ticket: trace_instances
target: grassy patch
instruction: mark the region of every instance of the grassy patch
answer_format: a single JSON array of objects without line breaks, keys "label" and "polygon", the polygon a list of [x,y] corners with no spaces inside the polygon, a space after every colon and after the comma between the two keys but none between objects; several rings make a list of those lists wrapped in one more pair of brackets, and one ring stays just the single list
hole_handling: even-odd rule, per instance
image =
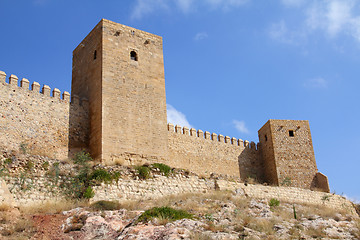
[{"label": "grassy patch", "polygon": [[278,199],[272,198],[271,200],[270,198],[269,205],[271,207],[276,207],[280,205],[280,201]]},{"label": "grassy patch", "polygon": [[119,210],[121,207],[120,203],[116,201],[108,201],[102,200],[104,201],[98,201],[93,203],[90,207],[95,210]]},{"label": "grassy patch", "polygon": [[153,166],[151,167],[159,169],[161,173],[162,173],[166,176],[170,176],[168,175],[172,173],[172,168],[169,166],[165,164],[159,163],[155,163],[151,165]]},{"label": "grassy patch", "polygon": [[97,169],[93,171],[92,172],[90,175],[90,180],[95,180],[99,182],[111,182],[112,180],[112,176],[107,170],[103,169]]},{"label": "grassy patch", "polygon": [[183,210],[179,210],[169,207],[155,207],[145,211],[138,219],[137,222],[147,222],[153,219],[154,218],[166,219],[170,221],[174,221],[186,218],[192,219],[193,215]]},{"label": "grassy patch", "polygon": [[139,178],[145,180],[149,178],[150,178],[150,171],[151,171],[149,167],[147,166],[137,166],[136,169],[138,173]]}]

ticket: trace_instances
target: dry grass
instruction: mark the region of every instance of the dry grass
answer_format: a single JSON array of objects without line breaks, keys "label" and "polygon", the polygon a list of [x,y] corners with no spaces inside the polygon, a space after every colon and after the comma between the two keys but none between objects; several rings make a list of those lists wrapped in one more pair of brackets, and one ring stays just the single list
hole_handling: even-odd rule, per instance
[{"label": "dry grass", "polygon": [[211,240],[214,238],[212,238],[208,235],[203,233],[197,232],[193,233],[192,233],[190,237],[193,240]]},{"label": "dry grass", "polygon": [[0,239],[2,235],[3,236],[7,238],[5,239],[30,239],[33,234],[35,229],[33,223],[30,219],[23,217],[19,217],[15,222],[9,219],[8,222],[4,223],[2,221],[3,226],[2,231],[0,233]]},{"label": "dry grass", "polygon": [[0,224],[5,224],[9,222],[10,222],[11,218],[10,214],[6,212],[0,212]]},{"label": "dry grass", "polygon": [[73,209],[77,207],[83,207],[88,206],[88,202],[84,202],[76,201],[77,202],[72,201],[62,200],[57,200],[59,201],[53,200],[55,201],[47,201],[41,204],[35,203],[30,205],[26,205],[19,208],[22,213],[29,214],[36,214],[41,213],[54,214]]},{"label": "dry grass", "polygon": [[321,205],[302,205],[301,208],[297,209],[296,209],[298,217],[299,218],[303,217],[308,219],[312,217],[310,216],[318,215],[325,219],[335,218],[336,216],[334,215],[339,214],[346,215],[348,212],[344,210],[338,209],[334,210],[336,209],[329,208],[325,206]]},{"label": "dry grass", "polygon": [[304,232],[306,235],[316,239],[319,238],[319,239],[327,237],[326,233],[324,231],[324,227],[320,227],[320,226],[317,228],[309,228],[304,231]]},{"label": "dry grass", "polygon": [[267,235],[271,235],[275,234],[274,227],[274,226],[276,222],[274,219],[261,219],[253,218],[251,222],[249,223],[249,227],[259,232],[265,233]]},{"label": "dry grass", "polygon": [[223,232],[225,231],[225,227],[224,226],[216,225],[215,224],[211,222],[207,222],[207,224],[208,225],[204,226],[204,229],[209,231],[216,232]]},{"label": "dry grass", "polygon": [[23,218],[19,220],[15,223],[14,227],[14,231],[17,232],[23,232],[28,229],[32,229],[33,227],[33,222],[28,219],[25,219]]},{"label": "dry grass", "polygon": [[0,204],[0,212],[7,211],[9,211],[12,207],[10,205],[6,204]]},{"label": "dry grass", "polygon": [[[281,206],[278,207],[277,207],[273,209],[272,209],[274,216],[276,216],[286,221],[289,221],[290,219],[294,219],[294,215],[292,210],[291,212],[287,210],[283,207]],[[297,210],[296,211],[297,213]]]},{"label": "dry grass", "polygon": [[[122,207],[128,210],[145,210],[154,207],[168,206],[172,207],[176,207],[177,205],[181,205],[182,209],[189,211],[194,212],[201,214],[208,213],[209,209],[213,212],[215,212],[220,209],[221,206],[214,204],[214,201],[226,202],[230,200],[234,199],[230,192],[222,191],[213,191],[205,194],[199,193],[187,193],[175,195],[172,195],[156,199],[144,201],[145,200],[133,201],[124,201],[120,202]],[[240,201],[240,198],[236,198],[236,202],[233,203],[243,207],[247,204],[247,200]]]},{"label": "dry grass", "polygon": [[356,239],[360,239],[360,219],[357,219],[355,222],[355,229],[352,230],[351,233]]}]

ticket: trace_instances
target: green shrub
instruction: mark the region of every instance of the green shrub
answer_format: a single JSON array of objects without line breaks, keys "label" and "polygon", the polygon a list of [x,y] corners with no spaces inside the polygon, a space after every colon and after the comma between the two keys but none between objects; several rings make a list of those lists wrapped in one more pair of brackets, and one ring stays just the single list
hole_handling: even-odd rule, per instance
[{"label": "green shrub", "polygon": [[148,210],[147,210],[138,218],[137,222],[147,222],[154,218],[157,218],[166,219],[170,221],[174,221],[186,218],[192,219],[193,215],[183,210],[179,210],[168,207],[155,207]]},{"label": "green shrub", "polygon": [[48,170],[49,166],[50,165],[48,161],[47,161],[42,164],[42,168],[45,170]]},{"label": "green shrub", "polygon": [[94,197],[95,196],[95,192],[93,190],[91,186],[88,186],[83,194],[83,198],[89,199]]},{"label": "green shrub", "polygon": [[144,179],[144,180],[149,178],[150,176],[150,168],[147,166],[137,166],[136,169],[138,172],[139,177],[140,179]]},{"label": "green shrub", "polygon": [[26,154],[27,150],[28,147],[26,143],[21,143],[19,147],[20,151],[22,152],[20,153]]},{"label": "green shrub", "polygon": [[95,169],[90,175],[90,179],[88,180],[95,180],[99,182],[111,182],[112,180],[112,176],[107,170],[103,169]]},{"label": "green shrub", "polygon": [[121,207],[120,203],[116,201],[108,201],[102,200],[104,201],[98,201],[90,205],[92,209],[101,211],[102,210],[119,210]]},{"label": "green shrub", "polygon": [[76,153],[73,159],[73,161],[74,163],[79,165],[83,165],[92,160],[92,159],[89,153],[85,152],[86,151],[83,151]]},{"label": "green shrub", "polygon": [[116,181],[117,184],[121,176],[121,173],[116,171],[112,173],[112,179]]},{"label": "green shrub", "polygon": [[291,186],[292,185],[291,178],[289,177],[285,177],[281,183],[280,184],[280,185],[285,186]]},{"label": "green shrub", "polygon": [[331,195],[325,195],[327,194],[323,195],[321,199],[323,202],[324,204],[326,201],[330,201],[330,199]]},{"label": "green shrub", "polygon": [[172,168],[169,166],[165,164],[161,163],[156,163],[152,164],[153,169],[154,168],[158,168],[162,174],[163,173],[166,177],[167,176],[172,172]]},{"label": "green shrub", "polygon": [[83,151],[77,153],[73,159],[74,163],[75,163],[77,168],[78,168],[77,175],[73,176],[69,176],[66,182],[62,183],[61,186],[63,189],[66,196],[70,198],[77,199],[88,199],[93,198],[95,194],[92,188],[91,176],[92,170],[89,163],[92,159],[90,156],[90,154]]},{"label": "green shrub", "polygon": [[4,164],[9,165],[13,163],[12,159],[10,158],[8,158],[4,160]]},{"label": "green shrub", "polygon": [[27,162],[25,168],[28,172],[29,171],[33,169],[34,165],[34,163],[30,160],[28,161]]},{"label": "green shrub", "polygon": [[278,199],[272,198],[271,200],[270,198],[269,205],[271,207],[276,207],[280,205],[280,201]]}]

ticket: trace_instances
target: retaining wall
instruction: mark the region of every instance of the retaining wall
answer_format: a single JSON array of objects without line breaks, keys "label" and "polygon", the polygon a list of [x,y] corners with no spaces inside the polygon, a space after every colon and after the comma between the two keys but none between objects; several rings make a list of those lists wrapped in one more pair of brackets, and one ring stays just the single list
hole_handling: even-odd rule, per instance
[{"label": "retaining wall", "polygon": [[[215,190],[222,190],[235,191],[242,195],[253,198],[264,199],[269,200],[273,198],[292,203],[323,205],[331,208],[338,209],[343,209],[355,213],[352,203],[344,197],[338,195],[291,187],[276,187],[259,185],[245,184],[237,182],[223,180],[205,179],[194,176],[177,175],[169,177],[159,176],[146,180],[119,179],[118,183],[110,184],[103,184],[94,187],[95,195],[91,201],[108,200],[115,200],[119,201],[126,200],[137,200],[156,199],[166,196],[187,193],[204,193]],[[31,179],[25,179],[22,183],[26,185],[19,184],[19,178],[9,177],[3,178],[15,201],[15,205],[38,204],[51,200],[58,200],[62,198],[61,192],[59,188],[51,183],[47,177],[35,177]],[[6,203],[5,199],[0,198],[0,203]]]}]

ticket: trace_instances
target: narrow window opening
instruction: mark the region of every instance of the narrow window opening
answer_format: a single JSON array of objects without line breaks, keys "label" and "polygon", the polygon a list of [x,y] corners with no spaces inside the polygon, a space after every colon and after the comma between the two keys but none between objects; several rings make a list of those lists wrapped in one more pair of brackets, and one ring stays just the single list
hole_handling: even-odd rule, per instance
[{"label": "narrow window opening", "polygon": [[293,130],[289,130],[289,135],[290,137],[294,137],[294,131]]},{"label": "narrow window opening", "polygon": [[269,140],[268,139],[266,134],[265,137],[265,141]]},{"label": "narrow window opening", "polygon": [[94,61],[97,57],[97,51],[95,49],[94,54]]},{"label": "narrow window opening", "polygon": [[130,56],[131,60],[138,61],[138,57],[136,52],[135,51],[131,51],[130,54]]}]

